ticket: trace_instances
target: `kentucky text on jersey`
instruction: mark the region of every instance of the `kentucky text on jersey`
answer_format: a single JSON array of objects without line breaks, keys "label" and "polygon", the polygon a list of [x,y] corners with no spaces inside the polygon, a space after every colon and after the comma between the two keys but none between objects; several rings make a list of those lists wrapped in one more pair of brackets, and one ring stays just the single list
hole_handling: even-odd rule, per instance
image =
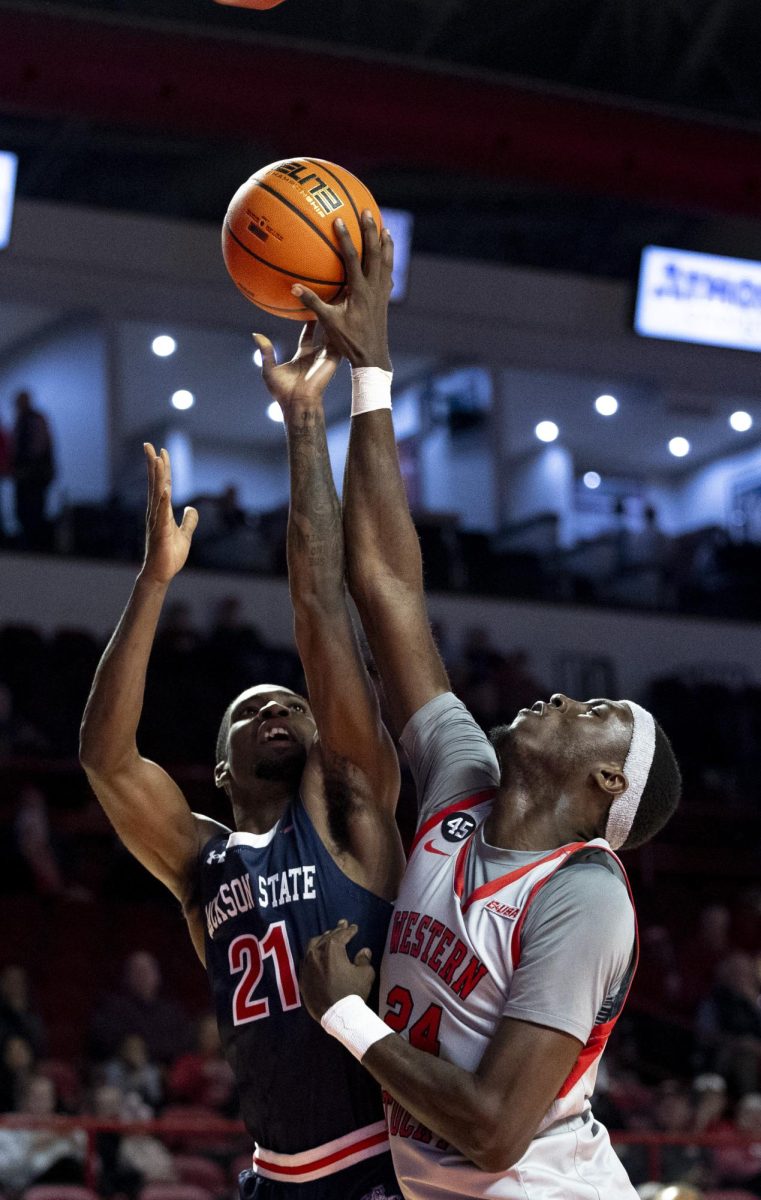
[{"label": "kentucky text on jersey", "polygon": [[407,910],[394,912],[388,955],[401,954],[418,958],[464,999],[468,997],[487,974],[487,967],[472,953],[463,970],[458,971],[469,955],[469,949],[456,933],[429,915]]},{"label": "kentucky text on jersey", "polygon": [[[299,900],[315,900],[315,865],[309,865],[290,868],[257,878],[258,904],[259,909],[275,908]],[[207,929],[210,937],[224,922],[237,915],[254,909],[257,905],[253,893],[251,876],[244,874],[222,884],[213,898],[205,907]]]},{"label": "kentucky text on jersey", "polygon": [[[434,1140],[434,1135],[430,1129],[422,1123],[417,1121],[409,1112],[384,1089],[382,1095],[389,1132],[394,1137],[410,1138],[425,1144],[431,1144]],[[434,1143],[437,1150],[446,1151],[451,1149],[450,1145],[445,1139],[437,1138]]]}]

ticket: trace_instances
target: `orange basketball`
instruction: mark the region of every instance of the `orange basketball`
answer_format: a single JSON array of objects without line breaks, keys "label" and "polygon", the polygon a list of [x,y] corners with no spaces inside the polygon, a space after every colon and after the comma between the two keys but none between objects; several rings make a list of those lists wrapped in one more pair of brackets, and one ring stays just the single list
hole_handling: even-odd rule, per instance
[{"label": "orange basketball", "polygon": [[327,303],[339,298],[345,285],[345,269],[333,223],[338,216],[343,219],[358,253],[362,252],[360,215],[366,208],[372,212],[380,233],[382,216],[372,194],[354,175],[340,166],[316,158],[303,158],[280,160],[259,170],[238,189],[231,201],[222,229],[222,249],[227,270],[242,293],[253,303],[276,316],[302,321],[314,317],[290,291],[295,283],[303,283]]}]

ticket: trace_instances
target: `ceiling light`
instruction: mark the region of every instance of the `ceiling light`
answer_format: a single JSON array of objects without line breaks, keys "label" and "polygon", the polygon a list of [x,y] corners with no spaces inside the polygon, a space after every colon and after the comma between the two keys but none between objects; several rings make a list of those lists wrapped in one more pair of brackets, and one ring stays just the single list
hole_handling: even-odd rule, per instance
[{"label": "ceiling light", "polygon": [[741,410],[739,410],[732,413],[729,419],[729,423],[732,429],[738,432],[745,432],[751,429],[753,423],[753,419],[750,414]]},{"label": "ceiling light", "polygon": [[262,357],[261,350],[257,348],[253,353],[252,358],[255,365],[259,368],[261,368],[263,362]]},{"label": "ceiling light", "polygon": [[603,395],[598,396],[594,403],[596,410],[600,415],[607,416],[612,416],[617,412],[619,405],[617,399],[608,393]]},{"label": "ceiling light", "polygon": [[583,483],[587,489],[594,490],[600,487],[602,481],[600,475],[595,471],[587,471],[583,477]]},{"label": "ceiling light", "polygon": [[173,407],[179,410],[186,410],[192,407],[195,402],[195,397],[191,392],[185,389],[181,389],[174,392],[171,397],[171,403]]},{"label": "ceiling light", "polygon": [[177,344],[174,338],[168,335],[159,335],[152,340],[151,347],[154,354],[160,357],[167,357],[173,354],[177,348]]},{"label": "ceiling light", "polygon": [[690,450],[690,443],[686,438],[678,436],[671,439],[668,444],[669,452],[674,456],[680,458],[689,454]]},{"label": "ceiling light", "polygon": [[267,408],[267,415],[273,422],[284,423],[284,419],[282,409],[277,401],[272,401]]},{"label": "ceiling light", "polygon": [[559,430],[558,425],[548,419],[537,424],[535,428],[535,435],[539,440],[547,443],[552,442],[559,436]]}]

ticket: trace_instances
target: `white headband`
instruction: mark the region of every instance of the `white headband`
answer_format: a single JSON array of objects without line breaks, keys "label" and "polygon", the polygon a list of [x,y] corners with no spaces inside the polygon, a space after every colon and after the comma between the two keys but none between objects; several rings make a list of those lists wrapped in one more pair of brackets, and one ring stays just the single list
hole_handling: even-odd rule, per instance
[{"label": "white headband", "polygon": [[648,779],[655,751],[655,720],[649,712],[634,702],[625,699],[633,718],[633,731],[630,746],[623,768],[627,781],[627,787],[613,802],[609,811],[604,837],[615,851],[622,847],[630,833],[642,795]]}]

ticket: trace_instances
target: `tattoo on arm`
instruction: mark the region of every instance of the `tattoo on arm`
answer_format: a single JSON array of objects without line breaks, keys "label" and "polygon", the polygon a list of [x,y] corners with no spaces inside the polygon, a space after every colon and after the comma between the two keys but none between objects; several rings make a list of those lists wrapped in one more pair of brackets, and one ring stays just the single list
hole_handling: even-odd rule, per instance
[{"label": "tattoo on arm", "polygon": [[293,588],[308,583],[313,589],[323,584],[343,587],[344,555],[341,510],[333,479],[328,450],[323,410],[307,409],[300,411],[289,425],[288,435],[291,493],[288,532],[289,573]]}]

